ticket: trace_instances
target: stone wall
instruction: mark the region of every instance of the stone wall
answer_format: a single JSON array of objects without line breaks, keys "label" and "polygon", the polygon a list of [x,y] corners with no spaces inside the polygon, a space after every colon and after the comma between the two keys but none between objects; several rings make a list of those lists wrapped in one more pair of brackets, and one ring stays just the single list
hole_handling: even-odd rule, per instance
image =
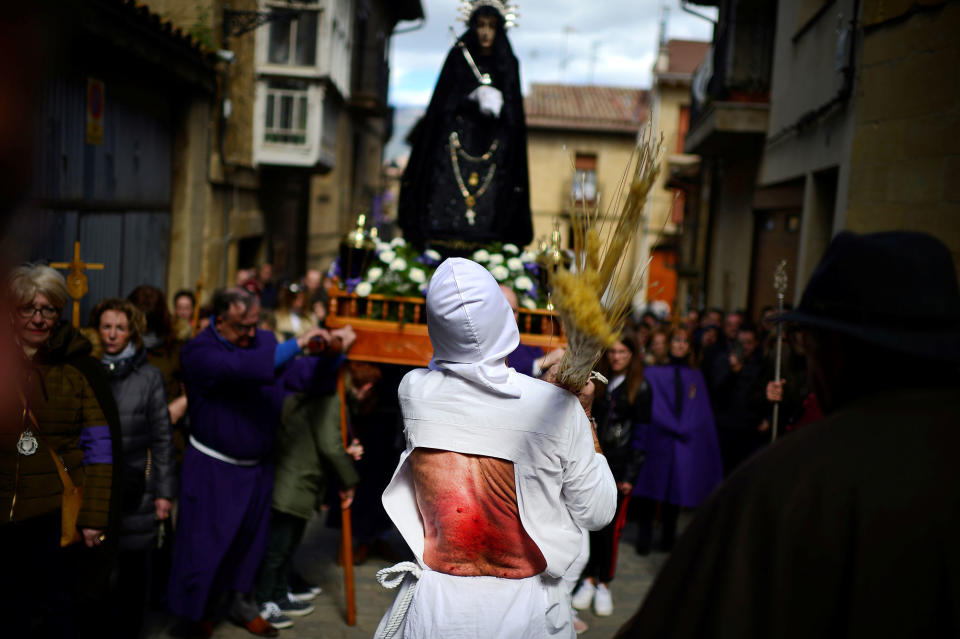
[{"label": "stone wall", "polygon": [[[845,228],[859,232],[906,229],[928,232],[943,240],[954,254],[955,263],[960,265],[960,73],[960,3],[952,2],[930,9],[917,9],[894,20],[867,25],[863,38],[862,57],[856,107],[856,120]],[[878,2],[865,2],[864,16],[874,15],[870,7]]]}]

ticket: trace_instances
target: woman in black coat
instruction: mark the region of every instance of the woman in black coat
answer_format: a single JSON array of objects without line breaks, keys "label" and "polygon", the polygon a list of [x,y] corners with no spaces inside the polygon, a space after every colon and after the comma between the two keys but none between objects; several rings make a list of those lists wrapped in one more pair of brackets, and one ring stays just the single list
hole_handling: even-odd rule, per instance
[{"label": "woman in black coat", "polygon": [[612,344],[601,361],[600,370],[609,380],[608,385],[599,387],[592,411],[596,423],[597,437],[617,484],[619,494],[617,511],[613,521],[600,531],[590,532],[590,557],[581,575],[581,582],[573,596],[573,606],[578,609],[587,609],[592,605],[596,616],[608,616],[614,611],[609,586],[614,576],[619,538],[626,520],[627,506],[633,486],[644,460],[644,452],[633,445],[635,429],[650,420],[652,396],[643,374],[643,354],[633,333],[625,331],[620,340]]},{"label": "woman in black coat", "polygon": [[177,487],[170,418],[162,373],[148,363],[141,338],[146,324],[143,313],[130,302],[118,299],[107,299],[98,304],[92,315],[92,324],[98,331],[104,351],[101,361],[105,368],[116,403],[121,423],[124,457],[123,478],[123,509],[119,543],[120,553],[117,569],[117,636],[138,637],[141,628],[149,573],[150,550],[156,545],[157,521],[168,519]]}]

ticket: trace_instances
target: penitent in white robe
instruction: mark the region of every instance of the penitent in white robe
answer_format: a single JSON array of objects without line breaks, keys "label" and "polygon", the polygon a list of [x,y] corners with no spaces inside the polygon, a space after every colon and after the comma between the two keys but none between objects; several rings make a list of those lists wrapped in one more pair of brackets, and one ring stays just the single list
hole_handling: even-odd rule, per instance
[{"label": "penitent in white robe", "polygon": [[[416,638],[493,638],[538,639],[574,636],[570,606],[562,578],[581,552],[582,528],[597,530],[608,524],[615,514],[617,498],[616,484],[604,456],[595,452],[589,422],[577,398],[566,390],[520,374],[506,366],[506,358],[520,343],[515,317],[491,274],[482,266],[460,257],[444,261],[431,279],[427,296],[427,322],[434,353],[429,369],[413,370],[404,377],[398,392],[403,414],[407,446],[383,498],[385,508],[420,564],[410,567],[421,579],[406,575],[401,594],[381,623],[377,636]],[[423,561],[424,531],[408,456],[418,446],[512,461],[520,522],[547,562],[544,573],[524,579],[454,576],[429,570]],[[391,614],[402,609],[407,601],[406,616]],[[401,632],[391,635],[391,627]]]}]

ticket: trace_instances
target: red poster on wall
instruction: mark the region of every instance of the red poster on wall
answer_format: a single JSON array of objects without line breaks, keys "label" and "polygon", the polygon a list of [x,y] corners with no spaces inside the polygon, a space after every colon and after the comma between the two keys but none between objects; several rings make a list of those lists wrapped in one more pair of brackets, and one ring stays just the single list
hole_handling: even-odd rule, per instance
[{"label": "red poster on wall", "polygon": [[105,106],[105,87],[103,81],[92,78],[88,78],[87,82],[86,103],[86,143],[93,145],[103,145],[103,122]]}]

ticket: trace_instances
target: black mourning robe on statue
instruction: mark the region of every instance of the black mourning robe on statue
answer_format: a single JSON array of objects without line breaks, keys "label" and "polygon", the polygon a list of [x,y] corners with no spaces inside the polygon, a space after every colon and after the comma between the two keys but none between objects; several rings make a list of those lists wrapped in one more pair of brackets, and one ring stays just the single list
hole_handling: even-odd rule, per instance
[{"label": "black mourning robe on statue", "polygon": [[960,637],[960,393],[951,389],[885,392],[847,404],[836,413],[781,440],[740,468],[703,504],[658,577],[640,611],[620,631],[617,637],[696,638]]},{"label": "black mourning robe on statue", "polygon": [[[503,94],[503,106],[498,117],[482,113],[477,102],[467,97],[480,85],[459,47],[455,45],[448,54],[426,113],[411,135],[412,150],[401,184],[398,212],[400,225],[407,240],[420,248],[427,244],[448,254],[455,252],[443,249],[456,246],[464,250],[495,241],[510,242],[522,247],[532,240],[525,120],[519,77],[519,66],[506,37],[500,27],[489,55],[482,55],[473,29],[469,29],[460,39],[468,48],[481,72],[490,74],[493,86]],[[468,222],[466,201],[456,177],[455,168],[459,168],[464,187],[475,197],[473,225]],[[450,137],[455,131],[464,151],[451,157]]]}]

